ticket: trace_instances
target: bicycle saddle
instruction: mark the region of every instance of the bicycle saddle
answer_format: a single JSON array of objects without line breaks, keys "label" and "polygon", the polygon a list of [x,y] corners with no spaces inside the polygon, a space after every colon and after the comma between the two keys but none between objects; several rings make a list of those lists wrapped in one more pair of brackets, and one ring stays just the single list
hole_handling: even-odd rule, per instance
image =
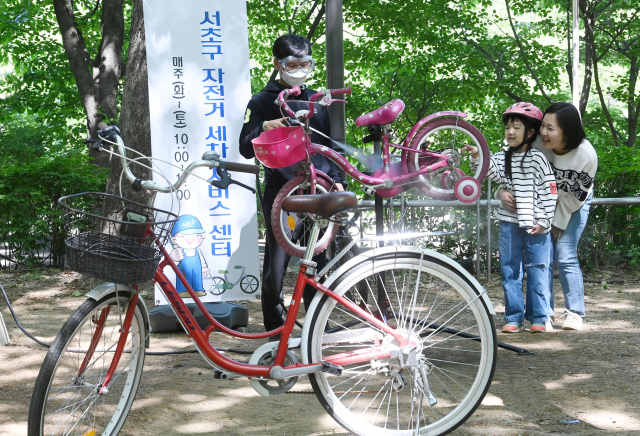
[{"label": "bicycle saddle", "polygon": [[308,212],[319,216],[322,218],[328,218],[338,213],[348,210],[357,208],[358,201],[356,196],[353,192],[345,191],[340,192],[332,192],[320,195],[299,195],[288,197],[282,202],[282,210],[289,212]]},{"label": "bicycle saddle", "polygon": [[356,126],[381,125],[385,125],[394,122],[404,109],[405,105],[401,99],[394,99],[383,106],[371,112],[358,117],[356,121]]}]

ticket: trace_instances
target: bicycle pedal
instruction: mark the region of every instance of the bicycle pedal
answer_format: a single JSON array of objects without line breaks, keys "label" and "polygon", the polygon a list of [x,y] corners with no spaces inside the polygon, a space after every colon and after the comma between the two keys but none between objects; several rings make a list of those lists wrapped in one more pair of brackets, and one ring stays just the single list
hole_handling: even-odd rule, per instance
[{"label": "bicycle pedal", "polygon": [[322,372],[328,373],[333,375],[340,376],[343,370],[343,367],[334,364],[329,362],[324,362],[323,360],[322,365]]},{"label": "bicycle pedal", "polygon": [[242,375],[225,371],[215,370],[214,373],[214,379],[223,380],[232,380],[238,378],[243,377]]}]

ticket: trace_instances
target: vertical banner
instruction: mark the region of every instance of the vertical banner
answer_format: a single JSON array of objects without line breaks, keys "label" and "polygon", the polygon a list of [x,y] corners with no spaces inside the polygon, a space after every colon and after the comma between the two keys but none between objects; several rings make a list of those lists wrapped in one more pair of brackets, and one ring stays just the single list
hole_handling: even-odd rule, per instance
[{"label": "vertical banner", "polygon": [[[214,2],[207,0],[143,0],[148,70],[152,148],[153,157],[167,162],[154,161],[154,180],[161,184],[175,183],[182,172],[191,163],[200,159],[204,152],[215,151],[224,160],[252,164],[239,154],[238,143],[246,103],[250,98],[250,77],[247,21],[245,0]],[[258,231],[255,195],[237,185],[231,185],[226,189],[219,189],[192,175],[174,196],[158,194],[156,207],[176,211],[180,217],[174,228],[167,250],[192,287],[203,301],[236,300],[254,298],[259,289]],[[255,175],[232,173],[233,179],[255,188]],[[218,179],[215,169],[199,168],[193,173],[205,180]],[[185,288],[169,267],[165,271],[183,297],[188,296]],[[155,294],[156,304],[169,304],[157,287]]]}]

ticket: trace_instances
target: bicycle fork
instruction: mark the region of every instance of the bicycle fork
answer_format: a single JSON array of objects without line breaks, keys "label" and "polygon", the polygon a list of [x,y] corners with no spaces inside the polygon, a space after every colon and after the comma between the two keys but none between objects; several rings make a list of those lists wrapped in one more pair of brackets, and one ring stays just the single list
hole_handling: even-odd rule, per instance
[{"label": "bicycle fork", "polygon": [[[115,371],[118,365],[126,344],[128,335],[139,297],[137,293],[134,293],[129,303],[125,317],[120,326],[120,334],[114,355],[104,380],[101,385],[97,386],[99,395],[105,395],[109,392],[108,387]],[[98,343],[100,342],[106,321],[110,312],[110,307],[103,309],[96,324],[96,329],[92,338],[90,346],[86,354],[78,373],[78,379],[81,378],[91,359],[97,348]],[[119,298],[116,291],[116,299]],[[108,353],[109,350],[103,351]]]}]

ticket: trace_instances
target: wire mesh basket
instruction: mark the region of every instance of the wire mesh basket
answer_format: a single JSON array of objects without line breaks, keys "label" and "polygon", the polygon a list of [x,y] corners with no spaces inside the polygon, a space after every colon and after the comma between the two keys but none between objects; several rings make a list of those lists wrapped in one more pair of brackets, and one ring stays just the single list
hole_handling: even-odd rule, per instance
[{"label": "wire mesh basket", "polygon": [[125,284],[137,283],[152,279],[162,256],[161,247],[165,242],[178,218],[176,214],[140,204],[114,195],[102,193],[89,192],[63,197],[58,200],[59,205],[67,211],[64,216],[67,235],[65,242],[68,267],[74,271],[106,281]]}]

